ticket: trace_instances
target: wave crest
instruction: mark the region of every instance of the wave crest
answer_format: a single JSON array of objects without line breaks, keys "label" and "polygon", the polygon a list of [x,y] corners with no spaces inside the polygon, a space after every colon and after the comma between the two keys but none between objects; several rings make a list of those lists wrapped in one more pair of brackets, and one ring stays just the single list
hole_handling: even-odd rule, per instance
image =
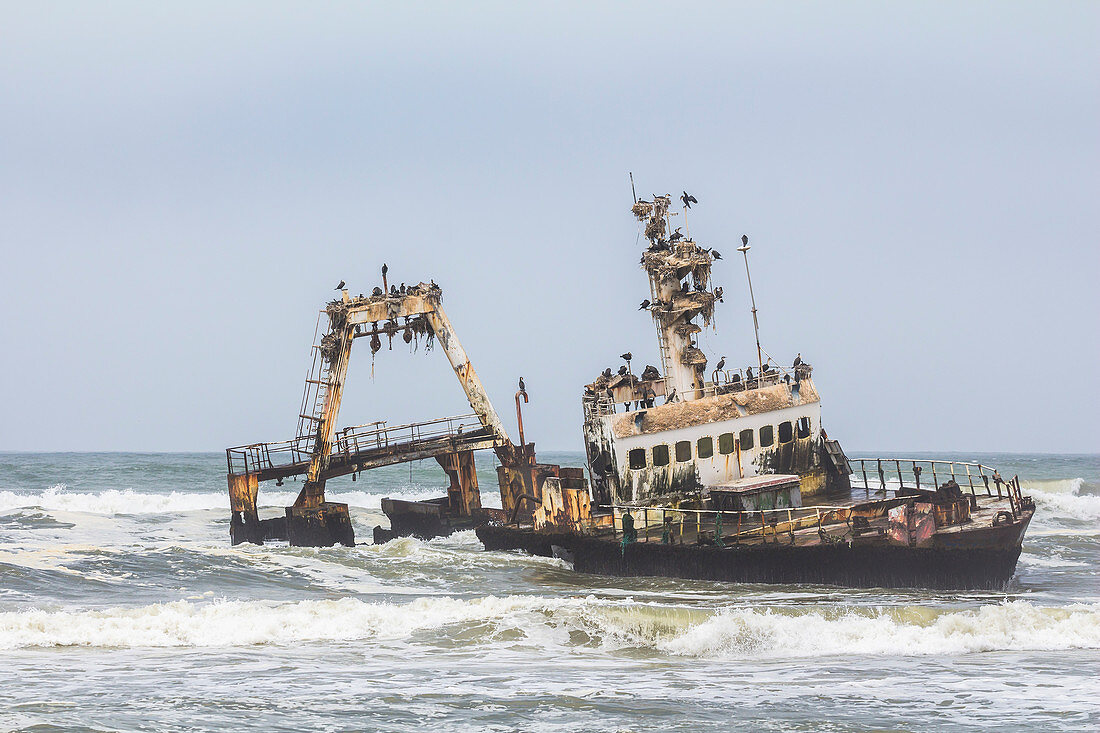
[{"label": "wave crest", "polygon": [[461,634],[461,638],[489,642],[505,636],[575,645],[574,630],[601,646],[638,648],[676,656],[740,658],[764,655],[772,657],[810,657],[852,654],[899,655],[954,654],[998,650],[1100,649],[1100,605],[1078,605],[1061,608],[1039,607],[1021,600],[964,611],[938,611],[924,607],[823,611],[792,608],[710,610],[614,602],[594,598],[552,599],[530,596],[474,598],[424,597],[405,604],[370,603],[355,599],[292,602],[234,601],[199,604],[183,601],[132,608],[77,611],[27,611],[0,613],[0,649],[61,646],[114,647],[163,647],[230,646],[375,639],[407,639],[420,631],[454,626],[458,633],[474,624],[482,628],[478,634]]},{"label": "wave crest", "polygon": [[[112,515],[177,513],[194,511],[217,510],[229,512],[228,492],[181,492],[157,493],[114,489],[93,493],[69,492],[63,483],[42,491],[31,493],[18,493],[10,491],[0,491],[0,512],[31,508],[38,509]],[[414,501],[436,497],[445,493],[443,489],[410,490],[374,494],[362,491],[340,492],[328,492],[329,499],[361,508],[380,510],[382,496]],[[284,507],[294,502],[298,492],[260,490],[258,504],[261,508]]]}]

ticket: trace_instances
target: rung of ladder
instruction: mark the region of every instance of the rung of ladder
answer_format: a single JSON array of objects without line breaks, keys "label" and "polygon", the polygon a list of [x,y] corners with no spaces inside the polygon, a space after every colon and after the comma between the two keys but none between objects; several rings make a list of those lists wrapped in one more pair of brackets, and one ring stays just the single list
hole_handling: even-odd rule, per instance
[{"label": "rung of ladder", "polygon": [[300,414],[299,417],[303,419],[310,420],[316,422],[321,422],[323,418],[310,415]]}]

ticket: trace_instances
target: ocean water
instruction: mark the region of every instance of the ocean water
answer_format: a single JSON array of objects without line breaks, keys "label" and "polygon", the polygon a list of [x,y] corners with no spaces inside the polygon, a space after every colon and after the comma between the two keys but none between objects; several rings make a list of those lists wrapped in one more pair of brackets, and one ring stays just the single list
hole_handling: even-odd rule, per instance
[{"label": "ocean water", "polygon": [[[955,455],[1019,475],[1038,506],[1014,580],[999,593],[722,584],[657,578],[627,579],[579,575],[559,560],[485,551],[470,531],[427,543],[409,538],[352,548],[230,547],[223,454],[0,454],[0,730],[332,730],[932,730],[1014,729],[1097,730],[1100,716],[1100,456]],[[441,495],[445,481],[434,461],[330,482],[329,497],[350,503],[358,540],[369,543],[383,497],[424,498]],[[261,486],[260,501],[270,515],[293,500],[297,486]],[[500,506],[490,461],[480,464],[485,504]],[[543,460],[580,465],[581,454],[542,454]]]}]

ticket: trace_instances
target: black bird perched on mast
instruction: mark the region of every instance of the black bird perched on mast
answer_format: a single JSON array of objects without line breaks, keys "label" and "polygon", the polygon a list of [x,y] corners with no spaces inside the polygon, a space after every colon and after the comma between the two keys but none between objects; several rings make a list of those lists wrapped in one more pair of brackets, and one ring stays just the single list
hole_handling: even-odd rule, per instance
[{"label": "black bird perched on mast", "polygon": [[742,238],[743,245],[746,246],[748,245],[748,238],[746,234],[743,234],[741,240]]},{"label": "black bird perched on mast", "polygon": [[722,356],[720,360],[716,365],[716,371],[721,371],[724,369],[726,356]]},{"label": "black bird perched on mast", "polygon": [[521,375],[518,382],[519,390],[519,391],[525,393],[526,391],[524,380]]},{"label": "black bird perched on mast", "polygon": [[691,208],[691,203],[698,203],[697,199],[693,196],[689,194],[685,191],[682,192],[681,200],[686,208]]},{"label": "black bird perched on mast", "polygon": [[716,250],[712,249],[710,252],[711,256],[714,260],[721,260],[722,256],[720,252]]},{"label": "black bird perched on mast", "polygon": [[669,242],[675,242],[684,237],[680,231],[681,227],[677,227],[674,231],[669,237]]},{"label": "black bird perched on mast", "polygon": [[381,267],[381,272],[384,278],[387,275],[388,271],[388,266],[385,262]]},{"label": "black bird perched on mast", "polygon": [[641,303],[638,308],[639,311],[647,308],[650,306],[650,302],[647,298],[641,302]]},{"label": "black bird perched on mast", "polygon": [[631,352],[627,352],[623,354],[619,357],[628,362],[632,361],[632,354]]},{"label": "black bird perched on mast", "polygon": [[345,281],[341,280],[338,285],[333,289],[340,290],[341,290],[345,288]]}]

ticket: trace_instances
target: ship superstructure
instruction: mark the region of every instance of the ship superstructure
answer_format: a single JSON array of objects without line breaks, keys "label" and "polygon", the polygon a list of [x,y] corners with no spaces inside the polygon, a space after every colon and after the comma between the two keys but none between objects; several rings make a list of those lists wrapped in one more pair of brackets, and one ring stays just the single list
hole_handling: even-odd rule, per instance
[{"label": "ship superstructure", "polygon": [[[661,372],[649,365],[638,376],[628,363],[616,373],[606,370],[584,389],[584,438],[596,504],[617,504],[696,494],[762,474],[794,474],[799,477],[800,491],[770,495],[771,506],[799,505],[800,499],[829,489],[848,490],[850,470],[837,441],[830,441],[822,428],[820,399],[812,378],[812,367],[796,357],[791,368],[780,367],[758,350],[756,368],[725,369],[724,359],[712,368],[697,338],[703,329],[714,325],[716,304],[725,300],[723,289],[712,284],[711,270],[717,253],[671,227],[671,196],[654,196],[652,200],[636,201],[631,210],[640,223],[649,244],[639,260],[648,277],[649,292],[640,309],[650,311],[655,328]],[[748,253],[747,237],[740,251]]]}]

